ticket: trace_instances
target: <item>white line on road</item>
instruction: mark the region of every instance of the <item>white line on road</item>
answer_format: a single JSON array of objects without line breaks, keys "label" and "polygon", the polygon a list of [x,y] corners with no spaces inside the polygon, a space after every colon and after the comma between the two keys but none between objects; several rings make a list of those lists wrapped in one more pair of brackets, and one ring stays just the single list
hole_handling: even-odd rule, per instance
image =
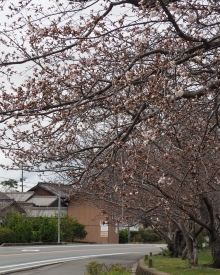
[{"label": "white line on road", "polygon": [[28,249],[30,250],[20,250],[23,252],[37,252],[41,250],[34,250]]},{"label": "white line on road", "polygon": [[[0,269],[3,269],[16,267],[18,268],[7,270],[8,271],[12,271],[29,267],[30,268],[36,267],[37,266],[41,266],[47,264],[59,263],[62,262],[74,260],[84,259],[96,257],[100,257],[113,255],[117,255],[130,254],[135,253],[133,252],[126,252],[122,253],[116,253],[102,254],[98,254],[83,256],[71,257],[65,258],[61,258],[50,260],[39,261],[26,263],[9,265],[5,266],[1,266]],[[0,271],[0,274],[4,272],[6,271]],[[138,252],[134,252],[136,253],[138,253]]]}]

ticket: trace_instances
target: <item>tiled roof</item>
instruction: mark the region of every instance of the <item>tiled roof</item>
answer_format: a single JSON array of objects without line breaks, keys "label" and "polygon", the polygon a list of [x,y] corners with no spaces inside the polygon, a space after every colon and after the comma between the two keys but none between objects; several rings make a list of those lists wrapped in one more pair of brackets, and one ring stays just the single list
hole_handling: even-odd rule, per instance
[{"label": "tiled roof", "polygon": [[0,200],[5,199],[3,200],[7,199],[10,199],[5,193],[1,192],[0,193]]},{"label": "tiled roof", "polygon": [[6,195],[12,199],[13,199],[18,202],[25,202],[32,197],[35,193],[33,191],[31,192],[6,192]]},{"label": "tiled roof", "polygon": [[[57,216],[58,212],[58,208],[56,207],[30,207],[32,208],[27,207],[27,209],[25,206],[25,209],[27,216],[32,217],[42,217],[40,216],[52,217]],[[60,209],[61,217],[67,214],[67,208],[63,207]]]},{"label": "tiled roof", "polygon": [[0,202],[0,211],[3,210],[4,210],[4,209],[9,207],[13,204],[14,200],[8,199],[3,200],[5,199],[1,199]]},{"label": "tiled roof", "polygon": [[54,195],[57,196],[59,195],[59,190],[60,192],[61,198],[68,198],[73,188],[74,187],[62,184],[59,187],[59,184],[43,182],[39,182],[36,186],[32,187],[29,191],[33,191],[38,188],[41,188],[46,190],[50,192]]},{"label": "tiled roof", "polygon": [[3,211],[8,209],[11,210],[15,210],[20,212],[23,213],[25,212],[23,207],[14,200],[12,199],[0,199],[0,211]]},{"label": "tiled roof", "polygon": [[49,206],[57,200],[57,197],[55,196],[34,196],[28,200],[27,203],[32,203],[37,206]]}]

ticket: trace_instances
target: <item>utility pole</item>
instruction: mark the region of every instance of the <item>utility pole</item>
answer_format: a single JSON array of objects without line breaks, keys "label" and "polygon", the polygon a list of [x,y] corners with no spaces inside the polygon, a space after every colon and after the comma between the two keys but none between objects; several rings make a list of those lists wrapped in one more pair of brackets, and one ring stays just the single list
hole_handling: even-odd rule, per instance
[{"label": "utility pole", "polygon": [[23,187],[24,183],[23,185],[24,181],[23,168],[23,163],[22,165],[22,175],[20,180],[21,182],[21,190],[23,193]]},{"label": "utility pole", "polygon": [[60,184],[57,186],[59,186],[58,195],[58,243],[60,243],[60,215],[61,201],[60,188]]}]

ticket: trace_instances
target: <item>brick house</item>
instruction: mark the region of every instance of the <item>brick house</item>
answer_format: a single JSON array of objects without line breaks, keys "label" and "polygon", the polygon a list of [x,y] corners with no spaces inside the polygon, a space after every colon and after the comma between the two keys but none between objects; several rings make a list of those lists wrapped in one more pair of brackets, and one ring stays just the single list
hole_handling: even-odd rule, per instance
[{"label": "brick house", "polygon": [[[75,218],[79,222],[85,225],[85,229],[88,233],[86,237],[83,241],[86,242],[105,244],[110,243],[108,244],[118,243],[119,241],[118,224],[113,223],[111,220],[111,215],[109,215],[109,224],[104,223],[104,218],[101,210],[94,204],[92,199],[88,196],[79,196],[74,198],[74,190],[75,189],[71,190],[72,186],[54,184],[52,183],[40,182],[27,192],[33,192],[39,197],[49,196],[54,196],[58,197],[59,193],[60,193],[62,205],[62,208],[66,208],[68,216]],[[70,192],[73,194],[70,197]]]}]

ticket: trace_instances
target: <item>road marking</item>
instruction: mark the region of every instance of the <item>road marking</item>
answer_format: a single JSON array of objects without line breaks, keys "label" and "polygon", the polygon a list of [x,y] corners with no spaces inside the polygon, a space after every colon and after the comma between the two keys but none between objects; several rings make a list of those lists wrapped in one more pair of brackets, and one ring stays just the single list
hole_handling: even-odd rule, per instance
[{"label": "road marking", "polygon": [[[74,260],[85,259],[97,257],[101,257],[113,255],[118,255],[131,254],[134,252],[121,252],[123,253],[119,253],[97,254],[82,256],[71,257],[65,258],[61,258],[49,260],[38,261],[34,262],[17,264],[2,266],[0,266],[0,269],[3,269],[17,267],[16,269],[12,269],[3,271],[0,271],[0,274],[6,271],[11,271],[20,269],[30,267],[41,266],[41,265],[58,263],[63,262]],[[138,253],[137,251],[136,253]]]},{"label": "road marking", "polygon": [[29,249],[31,250],[20,250],[23,252],[37,252],[41,250],[33,250]]},{"label": "road marking", "polygon": [[[39,251],[35,252],[31,251],[30,252],[31,253],[28,253],[29,251],[27,251],[27,255],[28,254],[49,254],[60,253],[73,252],[77,252],[75,251],[77,250],[73,250],[69,249],[71,250],[62,250],[46,251]],[[22,258],[24,254],[8,254],[4,255],[0,255],[0,257],[7,257],[18,256],[22,256]],[[85,249],[80,249],[78,250],[77,251],[78,252],[80,252],[89,251]],[[96,250],[98,251],[102,251],[102,250],[106,251],[106,248],[100,248]],[[126,250],[129,248],[125,247],[120,247],[120,250]],[[107,250],[112,250],[115,248],[110,248]],[[145,247],[140,247],[143,249],[145,249]],[[133,253],[135,252],[134,250]],[[134,248],[135,250],[135,247]]]},{"label": "road marking", "polygon": [[[160,246],[164,244],[132,244],[128,243],[130,244],[89,244],[71,245],[49,245],[51,246],[45,245],[39,245],[40,249],[47,249],[52,247],[57,248],[65,248],[69,247],[73,248],[86,247],[112,247],[110,246],[117,247],[124,247],[128,246],[137,247],[135,246],[139,247],[141,246],[148,247],[153,245],[154,246],[160,245]],[[29,249],[36,249],[36,246],[29,246]],[[16,247],[13,248],[17,249],[21,249],[22,248]],[[24,247],[25,246],[21,247],[24,248]]]}]

